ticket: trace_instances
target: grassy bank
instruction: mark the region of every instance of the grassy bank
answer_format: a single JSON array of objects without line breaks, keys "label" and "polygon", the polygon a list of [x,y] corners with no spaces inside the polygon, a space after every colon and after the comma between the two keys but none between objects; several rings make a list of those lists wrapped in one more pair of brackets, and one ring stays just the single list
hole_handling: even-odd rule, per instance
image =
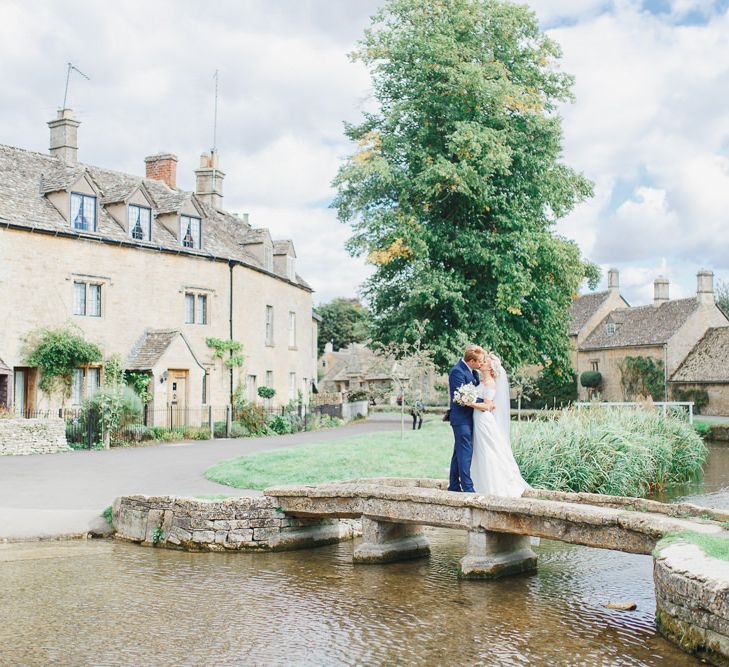
[{"label": "grassy bank", "polygon": [[[619,495],[645,496],[653,489],[684,481],[700,471],[707,451],[701,439],[687,423],[676,419],[663,420],[660,416],[646,411],[604,411],[569,412],[554,420],[513,424],[512,431],[514,453],[525,477],[534,487],[573,491],[586,491]],[[452,435],[449,424],[436,420],[425,422],[422,431],[406,431],[403,443],[398,431],[343,438],[337,442],[311,444],[272,452],[264,452],[220,462],[207,470],[204,476],[214,481],[239,488],[261,489],[274,484],[312,483],[360,477],[393,476],[446,478],[452,450]]]}]

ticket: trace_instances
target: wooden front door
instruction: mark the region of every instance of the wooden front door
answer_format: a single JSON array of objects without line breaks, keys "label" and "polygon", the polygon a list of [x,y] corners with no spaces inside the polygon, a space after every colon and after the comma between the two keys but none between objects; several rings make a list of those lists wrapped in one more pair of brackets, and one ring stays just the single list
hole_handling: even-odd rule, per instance
[{"label": "wooden front door", "polygon": [[13,403],[15,412],[23,416],[30,417],[35,407],[33,399],[34,392],[35,368],[14,368]]},{"label": "wooden front door", "polygon": [[178,426],[182,426],[187,424],[187,388],[188,370],[168,370],[168,402],[170,407],[171,421],[171,427]]}]

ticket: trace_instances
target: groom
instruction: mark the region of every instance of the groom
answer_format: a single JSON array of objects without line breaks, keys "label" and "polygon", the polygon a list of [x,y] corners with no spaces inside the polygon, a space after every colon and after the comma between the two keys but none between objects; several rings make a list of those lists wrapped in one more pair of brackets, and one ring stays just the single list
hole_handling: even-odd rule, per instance
[{"label": "groom", "polygon": [[[463,357],[450,371],[449,376],[450,410],[450,421],[454,434],[454,452],[451,460],[449,490],[453,491],[474,492],[474,488],[470,473],[471,464],[473,453],[473,414],[474,408],[459,405],[453,399],[455,391],[465,384],[479,385],[479,377],[476,369],[483,363],[486,353],[482,348],[476,345],[470,345],[465,349]],[[479,409],[492,409],[490,405],[479,406]],[[477,399],[477,403],[483,403],[482,399]]]}]

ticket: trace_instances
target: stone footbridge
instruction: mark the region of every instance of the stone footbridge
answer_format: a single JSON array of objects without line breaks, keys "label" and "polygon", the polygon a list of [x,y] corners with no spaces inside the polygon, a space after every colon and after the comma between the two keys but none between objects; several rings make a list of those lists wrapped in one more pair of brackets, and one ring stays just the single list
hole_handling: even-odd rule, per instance
[{"label": "stone footbridge", "polygon": [[429,555],[429,545],[422,527],[433,526],[467,531],[467,551],[461,562],[461,577],[468,579],[489,579],[536,571],[537,557],[531,547],[530,536],[638,554],[653,554],[657,625],[661,633],[685,649],[715,664],[729,665],[729,560],[709,555],[696,544],[712,540],[726,551],[729,547],[729,512],[685,504],[666,504],[635,498],[530,490],[521,499],[449,492],[442,481],[393,478],[380,478],[306,486],[269,487],[262,496],[209,500],[163,496],[127,496],[114,500],[113,520],[117,538],[153,546],[200,551],[263,551],[306,548],[353,538],[361,518],[362,539],[353,550],[353,560],[358,563],[384,563]]}]

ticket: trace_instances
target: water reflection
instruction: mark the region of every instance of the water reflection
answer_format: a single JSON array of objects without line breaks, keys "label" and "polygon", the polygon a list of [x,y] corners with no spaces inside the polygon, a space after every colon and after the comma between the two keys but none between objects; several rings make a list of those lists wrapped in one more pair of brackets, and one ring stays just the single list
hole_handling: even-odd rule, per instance
[{"label": "water reflection", "polygon": [[[262,664],[338,665],[342,664],[623,665],[699,665],[655,634],[651,558],[545,541],[538,547],[539,571],[535,575],[492,582],[462,582],[457,579],[458,563],[465,551],[464,535],[456,531],[430,530],[432,558],[380,566],[353,566],[351,542],[305,552],[274,554],[192,554],[151,549],[111,542],[24,544],[0,546],[0,665],[42,665],[221,665]],[[728,507],[729,446],[714,446],[703,481],[670,494],[709,492],[709,496],[691,499]],[[627,613],[603,608],[608,601],[635,601],[638,610]]]}]

